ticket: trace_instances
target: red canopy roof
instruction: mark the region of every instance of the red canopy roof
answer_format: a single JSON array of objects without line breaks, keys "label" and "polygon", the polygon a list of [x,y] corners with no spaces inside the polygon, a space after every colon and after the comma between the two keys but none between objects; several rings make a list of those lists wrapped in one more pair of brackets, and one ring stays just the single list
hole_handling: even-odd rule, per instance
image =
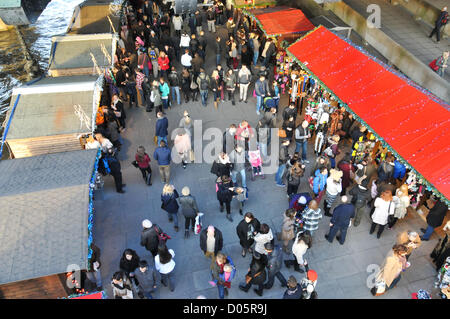
[{"label": "red canopy roof", "polygon": [[391,71],[333,33],[321,26],[289,47],[288,52],[295,56],[301,64],[313,74],[347,106],[365,124],[380,138],[388,144],[398,156],[410,165],[437,190],[450,200],[450,106],[418,88],[414,84]]},{"label": "red canopy roof", "polygon": [[105,299],[104,293],[102,290],[101,292],[97,292],[93,293],[84,294],[72,297],[69,297],[69,299]]},{"label": "red canopy roof", "polygon": [[267,8],[269,9],[249,10],[250,14],[254,16],[261,24],[265,33],[269,36],[282,35],[310,31],[314,29],[314,25],[308,20],[301,10],[292,8],[281,8],[281,10],[270,12],[264,12],[264,10],[268,10],[272,11],[280,8]]}]

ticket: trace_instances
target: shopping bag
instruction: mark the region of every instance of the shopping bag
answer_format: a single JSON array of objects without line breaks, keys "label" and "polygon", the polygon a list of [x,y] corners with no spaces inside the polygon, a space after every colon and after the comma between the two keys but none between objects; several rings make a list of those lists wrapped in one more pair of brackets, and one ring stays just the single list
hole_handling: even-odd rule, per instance
[{"label": "shopping bag", "polygon": [[200,234],[200,233],[202,229],[202,221],[201,219],[204,214],[202,213],[198,213],[195,219],[194,233],[197,235]]},{"label": "shopping bag", "polygon": [[437,67],[436,61],[437,63],[437,59],[435,59],[429,63],[430,68],[434,70],[434,71],[438,71],[439,67],[438,65]]}]

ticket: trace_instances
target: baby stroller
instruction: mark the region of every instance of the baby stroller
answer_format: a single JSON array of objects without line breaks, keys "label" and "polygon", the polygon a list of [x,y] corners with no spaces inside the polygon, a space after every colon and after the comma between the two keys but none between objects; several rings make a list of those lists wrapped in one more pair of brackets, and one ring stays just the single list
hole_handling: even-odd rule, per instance
[{"label": "baby stroller", "polygon": [[255,176],[259,175],[263,179],[265,178],[262,172],[262,161],[260,151],[258,148],[257,150],[253,151],[248,151],[249,161],[251,165],[252,169],[252,175],[251,180],[253,181],[255,180]]}]

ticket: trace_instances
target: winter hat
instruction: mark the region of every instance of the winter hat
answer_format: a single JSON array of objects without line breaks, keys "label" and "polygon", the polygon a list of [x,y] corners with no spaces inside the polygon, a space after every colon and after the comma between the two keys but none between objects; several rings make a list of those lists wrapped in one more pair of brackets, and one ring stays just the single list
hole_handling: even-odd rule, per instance
[{"label": "winter hat", "polygon": [[312,281],[316,281],[318,277],[318,274],[313,270],[309,270],[307,273],[307,278]]},{"label": "winter hat", "polygon": [[182,191],[182,195],[185,196],[186,196],[190,195],[190,191],[189,187],[185,186],[186,187],[183,187]]},{"label": "winter hat", "polygon": [[215,229],[213,225],[209,225],[207,229],[207,232],[211,232],[214,233],[215,231]]},{"label": "winter hat", "polygon": [[298,203],[304,205],[307,203],[306,198],[304,196],[300,196],[299,200],[298,198]]},{"label": "winter hat", "polygon": [[152,222],[150,220],[146,219],[142,221],[142,226],[147,229],[152,227]]}]

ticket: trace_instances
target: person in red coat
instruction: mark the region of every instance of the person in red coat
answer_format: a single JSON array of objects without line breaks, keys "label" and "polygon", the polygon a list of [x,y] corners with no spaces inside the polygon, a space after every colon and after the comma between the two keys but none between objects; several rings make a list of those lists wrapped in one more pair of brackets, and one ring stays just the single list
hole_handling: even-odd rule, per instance
[{"label": "person in red coat", "polygon": [[169,67],[169,59],[165,53],[166,52],[161,52],[159,57],[158,60],[158,64],[161,71],[161,76],[167,79],[168,75],[167,74]]},{"label": "person in red coat", "polygon": [[150,159],[149,155],[145,152],[145,148],[143,146],[139,146],[135,155],[135,159],[138,167],[140,170],[144,179],[149,186],[152,185],[151,180],[151,176],[152,172],[150,164]]},{"label": "person in red coat", "polygon": [[352,184],[351,174],[355,172],[355,169],[351,161],[351,155],[350,153],[346,153],[343,159],[339,162],[338,166],[339,167],[337,168],[343,172],[342,183],[342,190],[340,195],[343,196],[347,193],[346,192],[347,188]]}]

